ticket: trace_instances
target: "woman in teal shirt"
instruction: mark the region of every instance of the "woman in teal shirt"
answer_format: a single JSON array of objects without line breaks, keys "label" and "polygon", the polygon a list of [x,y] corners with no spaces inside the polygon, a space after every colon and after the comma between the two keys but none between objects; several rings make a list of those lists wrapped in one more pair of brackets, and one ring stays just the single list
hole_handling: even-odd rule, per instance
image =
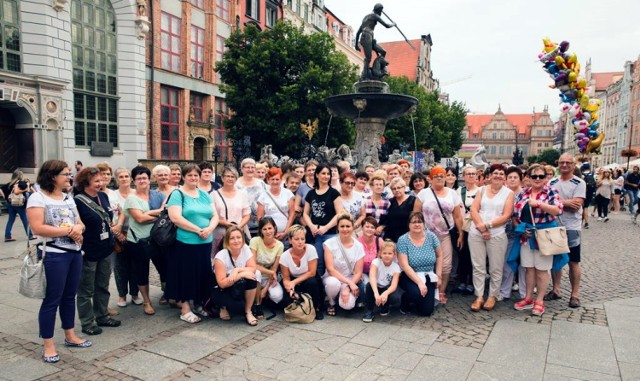
[{"label": "woman in teal shirt", "polygon": [[213,283],[213,277],[210,253],[213,237],[212,233],[218,223],[218,216],[215,212],[214,202],[208,193],[197,188],[201,172],[198,166],[191,164],[183,166],[182,175],[184,184],[179,190],[172,193],[167,202],[170,220],[177,226],[176,242],[173,248],[173,253],[168,257],[167,298],[176,300],[181,306],[181,320],[191,323],[198,323],[201,319],[191,311],[190,301],[197,306],[201,306],[210,293],[210,288]]}]

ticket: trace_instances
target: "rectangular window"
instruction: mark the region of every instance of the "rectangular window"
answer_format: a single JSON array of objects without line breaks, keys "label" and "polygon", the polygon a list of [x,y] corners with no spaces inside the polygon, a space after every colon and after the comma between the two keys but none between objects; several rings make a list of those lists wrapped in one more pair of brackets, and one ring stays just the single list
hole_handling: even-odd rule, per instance
[{"label": "rectangular window", "polygon": [[504,155],[504,148],[505,148],[504,146],[500,146],[499,149],[499,153],[500,155]]},{"label": "rectangular window", "polygon": [[502,131],[500,134],[500,139],[503,140],[504,138],[504,134]]},{"label": "rectangular window", "polygon": [[267,3],[266,8],[266,26],[271,27],[272,27],[276,24],[277,20],[277,8],[273,5],[269,3]]},{"label": "rectangular window", "polygon": [[490,149],[491,154],[494,154],[495,156],[496,152],[496,146],[491,146]]},{"label": "rectangular window", "polygon": [[304,4],[304,12],[303,19],[307,22],[309,22],[309,6],[308,4]]},{"label": "rectangular window", "polygon": [[194,121],[200,122],[204,122],[204,111],[203,107],[204,99],[204,95],[199,94],[191,92],[190,97],[190,102],[191,110],[193,113]]},{"label": "rectangular window", "polygon": [[199,8],[200,8],[204,9],[204,0],[191,0],[191,4]]},{"label": "rectangular window", "polygon": [[246,0],[246,16],[247,16],[255,20],[260,20],[260,15],[259,0]]},{"label": "rectangular window", "polygon": [[492,135],[492,139],[497,139],[497,133],[493,132]]},{"label": "rectangular window", "polygon": [[[218,34],[216,41],[216,62],[222,61],[224,53],[226,49],[225,46],[225,42],[226,42],[225,38],[219,35]],[[217,83],[221,83],[220,73],[216,73],[216,81]]]},{"label": "rectangular window", "polygon": [[162,12],[161,15],[161,68],[178,72],[180,71],[180,35],[181,19],[168,13]]},{"label": "rectangular window", "polygon": [[177,89],[162,86],[161,89],[161,153],[162,159],[179,159],[179,94]]},{"label": "rectangular window", "polygon": [[216,16],[228,22],[230,19],[230,1],[228,0],[216,0]]},{"label": "rectangular window", "polygon": [[204,57],[204,36],[205,30],[195,26],[191,26],[191,76],[199,79],[203,79]]},{"label": "rectangular window", "polygon": [[301,16],[301,0],[295,0],[296,2],[296,14],[299,16]]},{"label": "rectangular window", "polygon": [[225,121],[229,118],[227,105],[224,99],[217,98],[215,101],[215,146],[218,151],[220,161],[227,161],[230,159],[228,153],[229,149],[228,142],[225,125]]}]

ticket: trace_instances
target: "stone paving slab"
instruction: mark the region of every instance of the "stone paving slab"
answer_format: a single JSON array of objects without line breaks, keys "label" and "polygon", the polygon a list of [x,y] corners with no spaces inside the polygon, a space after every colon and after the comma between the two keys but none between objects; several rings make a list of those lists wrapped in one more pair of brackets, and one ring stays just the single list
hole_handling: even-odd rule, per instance
[{"label": "stone paving slab", "polygon": [[522,381],[541,381],[543,377],[543,366],[533,370],[524,369],[516,364],[507,365],[486,363],[482,362],[476,362],[473,367],[466,381],[511,381],[515,380]]},{"label": "stone paving slab", "polygon": [[428,352],[429,355],[463,361],[466,362],[472,362],[476,360],[481,350],[467,347],[462,347],[450,344],[440,343],[434,343],[431,347]]},{"label": "stone paving slab", "polygon": [[40,378],[61,371],[57,367],[46,364],[40,360],[28,358],[15,357],[11,359],[5,358],[2,362],[2,369],[0,373],[0,379],[7,380],[23,381],[32,380],[36,380]]},{"label": "stone paving slab", "polygon": [[544,375],[544,380],[573,380],[577,379],[585,381],[619,381],[622,379],[618,376],[590,371],[582,369],[577,369],[555,364],[547,364]]},{"label": "stone paving slab", "polygon": [[497,322],[487,342],[478,357],[478,361],[493,364],[507,365],[516,364],[524,370],[529,370],[533,371],[545,362],[549,343],[550,327],[543,325],[535,325],[518,321],[502,320]]},{"label": "stone paving slab", "polygon": [[640,381],[640,365],[633,363],[619,362],[620,369],[622,381]]},{"label": "stone paving slab", "polygon": [[108,364],[107,367],[138,378],[144,380],[154,381],[159,379],[166,375],[177,371],[186,367],[186,364],[168,358],[144,351],[137,351],[137,352]]},{"label": "stone paving slab", "polygon": [[618,376],[619,372],[613,345],[609,331],[606,327],[592,326],[568,322],[559,321],[553,323],[551,330],[551,337],[547,357],[547,363],[560,365]]},{"label": "stone paving slab", "polygon": [[435,380],[462,381],[466,380],[469,373],[473,365],[473,362],[465,362],[457,360],[427,355],[420,361],[408,377],[407,380],[414,380],[418,381],[431,380]]}]

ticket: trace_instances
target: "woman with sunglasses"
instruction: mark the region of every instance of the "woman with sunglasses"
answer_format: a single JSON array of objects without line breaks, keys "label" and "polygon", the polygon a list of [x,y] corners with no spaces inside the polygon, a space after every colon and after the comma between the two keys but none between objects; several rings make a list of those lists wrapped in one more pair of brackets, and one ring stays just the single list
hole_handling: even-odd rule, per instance
[{"label": "woman with sunglasses", "polygon": [[464,243],[463,239],[462,228],[463,223],[461,205],[462,201],[455,190],[445,187],[445,182],[446,170],[440,166],[434,166],[430,172],[430,179],[431,187],[421,191],[418,197],[422,204],[422,210],[425,217],[426,225],[429,230],[435,233],[440,241],[443,255],[442,280],[442,287],[440,290],[439,301],[443,304],[447,302],[446,291],[452,267],[453,248],[460,249]]},{"label": "woman with sunglasses", "polygon": [[[514,193],[504,185],[505,179],[505,168],[501,163],[491,164],[487,183],[479,191],[471,207],[471,215],[473,222],[469,234],[469,248],[473,270],[473,282],[476,298],[471,307],[471,311],[477,312],[482,308],[488,311],[494,310],[502,279],[507,241],[505,230],[505,224],[512,217]],[[485,303],[484,292],[488,257],[489,263],[490,286],[488,296]]]},{"label": "woman with sunglasses", "polygon": [[[531,187],[526,188],[515,197],[515,206],[513,212],[513,221],[516,232],[521,233],[519,243],[520,264],[526,269],[526,296],[514,305],[515,310],[532,310],[532,315],[541,316],[545,311],[543,297],[545,296],[549,280],[549,272],[553,264],[553,256],[544,256],[536,249],[535,238],[533,228],[534,221],[537,229],[542,229],[557,225],[556,216],[562,213],[563,206],[560,201],[558,193],[547,185],[547,176],[543,166],[536,164],[529,167],[528,172],[531,183]],[[538,290],[535,302],[533,298],[534,287]]]},{"label": "woman with sunglasses", "polygon": [[80,339],[74,331],[76,300],[76,294],[80,282],[82,269],[82,255],[81,248],[85,227],[79,216],[74,200],[64,192],[70,185],[71,171],[67,163],[59,160],[48,160],[41,166],[37,176],[40,191],[33,194],[27,201],[27,218],[34,234],[46,241],[46,252],[43,262],[47,284],[45,297],[42,301],[38,315],[39,335],[43,340],[42,360],[47,363],[59,362],[60,357],[56,350],[53,338],[56,316],[58,309],[65,337],[64,345],[68,347],[88,347],[92,345],[92,341]]},{"label": "woman with sunglasses", "polygon": [[354,191],[354,188],[356,184],[356,176],[350,172],[344,172],[340,177],[340,185],[341,183],[340,191],[343,207],[353,218],[355,222],[355,229],[359,230],[365,217],[366,217],[365,202],[364,198],[361,193]]},{"label": "woman with sunglasses", "polygon": [[409,231],[409,226],[403,222],[408,221],[410,213],[416,211],[420,211],[422,206],[419,200],[413,195],[405,193],[406,185],[402,178],[398,177],[391,181],[389,185],[393,196],[390,200],[390,205],[386,214],[381,217],[380,223],[383,227],[384,231],[384,238],[392,241],[396,243],[399,237]]}]

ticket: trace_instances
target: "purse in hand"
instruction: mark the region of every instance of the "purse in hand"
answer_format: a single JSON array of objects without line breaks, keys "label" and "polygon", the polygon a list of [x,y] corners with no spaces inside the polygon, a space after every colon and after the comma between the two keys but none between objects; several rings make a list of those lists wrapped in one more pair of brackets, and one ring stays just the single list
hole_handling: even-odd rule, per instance
[{"label": "purse in hand", "polygon": [[316,312],[314,306],[311,296],[307,293],[297,294],[299,296],[293,300],[284,310],[285,319],[287,322],[294,323],[308,324],[314,321],[316,316]]},{"label": "purse in hand", "polygon": [[536,229],[535,220],[530,206],[529,208],[531,215],[532,224],[534,228],[535,236],[540,253],[545,256],[563,254],[569,253],[568,241],[565,227],[561,226],[544,229]]},{"label": "purse in hand", "polygon": [[28,242],[23,263],[21,268],[19,285],[18,290],[21,295],[29,298],[40,299],[44,299],[46,294],[46,281],[45,270],[43,264],[46,253],[46,244],[44,241],[41,246],[42,254],[42,258],[38,258],[38,245],[32,245]]}]

